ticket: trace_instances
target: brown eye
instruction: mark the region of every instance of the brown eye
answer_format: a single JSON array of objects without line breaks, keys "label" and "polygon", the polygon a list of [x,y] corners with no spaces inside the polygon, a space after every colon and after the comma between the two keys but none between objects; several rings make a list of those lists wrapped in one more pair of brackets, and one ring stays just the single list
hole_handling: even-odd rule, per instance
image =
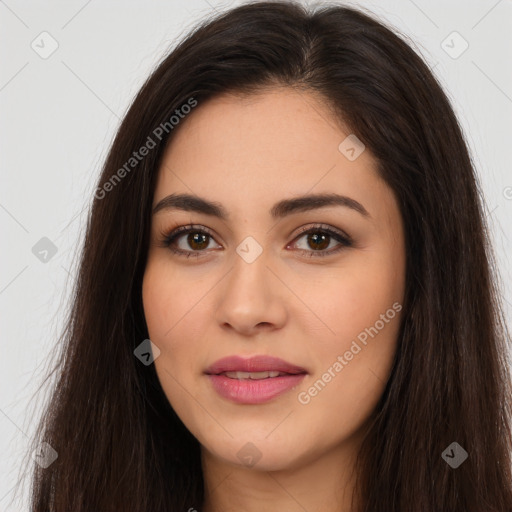
[{"label": "brown eye", "polygon": [[[213,238],[211,234],[203,228],[197,228],[193,226],[183,226],[176,229],[169,234],[164,234],[162,240],[162,246],[168,248],[173,252],[179,255],[183,255],[187,257],[198,257],[205,252]],[[180,241],[182,244],[181,248],[179,245]]]},{"label": "brown eye", "polygon": [[209,235],[202,233],[197,232],[193,233],[189,233],[186,239],[187,242],[191,248],[197,250],[201,250],[207,248],[209,240],[208,239]]},{"label": "brown eye", "polygon": [[325,250],[329,245],[330,239],[330,235],[324,234],[313,233],[307,235],[307,242],[312,249],[319,250]]},{"label": "brown eye", "polygon": [[[308,228],[302,231],[300,236],[295,239],[296,241],[306,237],[305,247],[300,247],[298,248],[302,253],[311,257],[332,255],[344,249],[353,245],[352,241],[348,236],[323,226],[321,226]],[[339,247],[329,250],[328,251],[329,246],[336,247],[336,243],[331,245],[332,242],[337,242]],[[298,244],[295,241],[293,245]]]},{"label": "brown eye", "polygon": [[[344,249],[353,245],[352,239],[346,235],[325,226],[321,225],[303,229],[291,246],[297,245],[297,241],[303,238],[306,239],[306,247],[298,247],[298,250],[303,254],[311,257],[332,255]],[[183,226],[176,229],[169,234],[163,234],[162,242],[162,246],[168,248],[176,254],[188,257],[200,257],[203,253],[207,253],[210,242],[214,240],[213,236],[205,227]],[[183,245],[180,248],[179,244],[181,241]],[[338,245],[336,248],[336,241]]]}]

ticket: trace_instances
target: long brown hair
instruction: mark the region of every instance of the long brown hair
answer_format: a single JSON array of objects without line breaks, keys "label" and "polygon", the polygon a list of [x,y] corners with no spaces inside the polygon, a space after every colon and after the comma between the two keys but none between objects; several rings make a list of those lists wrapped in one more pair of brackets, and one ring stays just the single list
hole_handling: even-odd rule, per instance
[{"label": "long brown hair", "polygon": [[[357,512],[512,511],[512,479],[511,386],[506,357],[509,339],[496,282],[496,266],[485,221],[484,202],[461,128],[445,93],[421,57],[398,34],[359,9],[328,5],[312,11],[290,2],[262,2],[243,5],[202,22],[156,68],[137,95],[122,122],[103,167],[89,213],[68,322],[60,340],[61,354],[50,374],[57,376],[31,449],[46,441],[59,455],[47,468],[32,464],[31,508],[34,512],[147,511],[183,511],[203,508],[203,482],[199,444],[173,411],[162,390],[153,365],[145,366],[133,352],[148,335],[140,297],[148,247],[153,195],[164,148],[179,127],[168,121],[183,104],[200,103],[222,92],[249,93],[279,84],[320,93],[331,110],[366,146],[378,162],[379,173],[396,195],[404,222],[407,256],[405,300],[398,345],[389,382],[374,412],[357,463]],[[459,467],[453,468],[442,455],[456,441],[469,455]],[[147,144],[150,136],[154,144],[145,157],[127,166],[135,151]]]}]

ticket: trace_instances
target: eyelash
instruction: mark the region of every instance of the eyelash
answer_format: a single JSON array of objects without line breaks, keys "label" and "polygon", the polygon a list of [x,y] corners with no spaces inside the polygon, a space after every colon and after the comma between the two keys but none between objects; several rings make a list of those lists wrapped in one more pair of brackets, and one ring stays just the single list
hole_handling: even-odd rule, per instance
[{"label": "eyelash", "polygon": [[[353,242],[351,238],[342,233],[320,224],[302,229],[294,240],[297,240],[303,236],[312,233],[318,233],[327,234],[341,244],[337,249],[324,250],[318,251],[299,249],[300,252],[309,254],[309,257],[323,257],[338,253],[344,249],[353,246]],[[187,225],[176,228],[170,232],[162,232],[161,237],[160,246],[169,250],[178,255],[188,257],[201,257],[201,253],[206,250],[196,251],[185,251],[177,248],[172,245],[181,235],[192,233],[198,233],[207,235],[213,239],[212,233],[206,228],[199,226],[191,225]]]}]

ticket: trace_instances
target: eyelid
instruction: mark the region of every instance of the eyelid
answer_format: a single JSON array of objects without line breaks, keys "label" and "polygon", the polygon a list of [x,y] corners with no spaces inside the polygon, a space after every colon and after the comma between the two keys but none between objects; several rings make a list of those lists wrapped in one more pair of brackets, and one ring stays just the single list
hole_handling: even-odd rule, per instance
[{"label": "eyelid", "polygon": [[[211,237],[210,238],[216,241],[216,234],[210,229],[203,225],[195,224],[188,224],[186,225],[180,225],[176,227],[166,230],[161,231],[160,234],[161,246],[165,248],[170,248],[170,244],[180,236],[186,234],[190,232],[203,232]],[[182,251],[185,252],[202,252],[200,251]]]},{"label": "eyelid", "polygon": [[328,233],[333,233],[344,239],[348,242],[353,243],[352,238],[345,232],[339,229],[326,224],[318,223],[312,223],[314,224],[299,228],[299,231],[295,237],[294,240],[299,236],[309,232],[310,231],[324,231]]},{"label": "eyelid", "polygon": [[[314,223],[309,225],[301,227],[292,240],[286,247],[287,248],[303,236],[312,232],[322,232],[327,234],[336,240],[340,246],[334,249],[317,251],[300,249],[296,249],[300,252],[309,254],[312,257],[317,257],[328,256],[336,253],[348,247],[352,247],[354,243],[351,237],[345,232],[339,229],[326,224],[318,223]],[[177,249],[170,246],[174,241],[182,235],[194,232],[203,233],[207,235],[216,242],[216,236],[212,230],[203,225],[192,224],[183,225],[161,232],[161,247],[166,248],[179,255],[198,257],[202,257],[202,253],[210,252],[205,250],[199,251]]]}]

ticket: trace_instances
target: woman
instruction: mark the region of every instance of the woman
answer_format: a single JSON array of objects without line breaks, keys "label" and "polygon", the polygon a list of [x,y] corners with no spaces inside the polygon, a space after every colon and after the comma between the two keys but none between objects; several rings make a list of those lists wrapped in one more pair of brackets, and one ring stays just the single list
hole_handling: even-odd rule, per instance
[{"label": "woman", "polygon": [[326,511],[512,511],[511,443],[511,387],[506,365],[507,333],[502,317],[476,177],[461,130],[444,92],[420,57],[398,36],[371,17],[348,7],[328,7],[312,12],[292,3],[263,2],[241,6],[200,25],[161,63],[141,89],[121,125],[103,168],[89,218],[72,311],[63,340],[63,356],[56,366],[59,378],[33,444],[45,461],[34,466],[32,496],[33,511],[321,510]]}]

